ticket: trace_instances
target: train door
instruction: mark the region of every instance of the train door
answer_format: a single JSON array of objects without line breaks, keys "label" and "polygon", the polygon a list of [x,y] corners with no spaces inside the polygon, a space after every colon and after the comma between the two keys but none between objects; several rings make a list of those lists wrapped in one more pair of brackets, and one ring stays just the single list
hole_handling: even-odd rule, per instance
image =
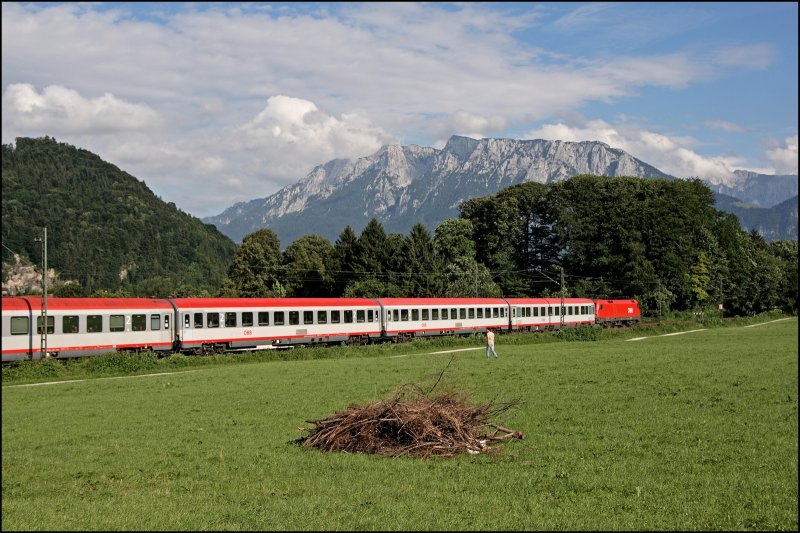
[{"label": "train door", "polygon": [[518,329],[521,325],[524,319],[523,307],[518,306],[511,306],[512,317],[512,321],[513,329]]}]

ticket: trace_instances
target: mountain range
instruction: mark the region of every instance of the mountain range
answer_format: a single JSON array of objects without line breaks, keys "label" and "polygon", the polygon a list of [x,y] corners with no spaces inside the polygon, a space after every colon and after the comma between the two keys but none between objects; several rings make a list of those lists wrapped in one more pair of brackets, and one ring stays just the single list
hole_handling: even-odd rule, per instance
[{"label": "mountain range", "polygon": [[[355,160],[336,159],[316,167],[303,179],[267,197],[235,204],[218,215],[202,219],[236,242],[260,228],[268,227],[277,234],[284,247],[305,234],[318,234],[333,242],[348,224],[358,233],[373,218],[377,219],[387,232],[407,233],[415,223],[423,223],[431,232],[444,220],[459,217],[458,203],[469,198],[494,194],[505,187],[526,182],[550,183],[581,174],[677,179],[625,152],[598,141],[571,142],[563,141],[473,138],[452,136],[441,151],[431,147],[386,145],[372,155]],[[797,239],[797,175],[772,176],[736,170],[729,180],[705,181],[717,198],[717,209],[737,214],[744,230],[756,229],[768,240]]]}]

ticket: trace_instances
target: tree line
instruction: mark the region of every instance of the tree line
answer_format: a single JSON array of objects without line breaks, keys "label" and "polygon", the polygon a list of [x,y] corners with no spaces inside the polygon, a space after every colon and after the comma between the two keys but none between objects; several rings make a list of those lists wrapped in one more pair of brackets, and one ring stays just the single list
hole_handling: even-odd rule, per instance
[{"label": "tree line", "polygon": [[460,204],[460,218],[443,221],[432,234],[421,224],[415,225],[407,235],[386,232],[375,218],[358,235],[347,225],[334,244],[317,235],[302,236],[281,252],[278,237],[268,228],[248,235],[237,250],[219,293],[226,296],[416,296],[509,297],[558,295],[599,298],[637,297],[645,311],[662,312],[722,306],[727,314],[749,314],[777,308],[797,311],[797,240],[767,243],[755,232],[743,232],[735,216],[715,209],[713,194],[699,179],[675,180],[583,175],[551,184],[526,183],[507,188],[495,194],[471,199]]}]

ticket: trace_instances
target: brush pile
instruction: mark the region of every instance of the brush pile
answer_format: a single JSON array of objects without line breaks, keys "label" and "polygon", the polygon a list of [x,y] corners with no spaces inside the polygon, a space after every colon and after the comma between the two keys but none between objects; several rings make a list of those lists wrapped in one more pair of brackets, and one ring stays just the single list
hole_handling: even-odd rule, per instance
[{"label": "brush pile", "polygon": [[362,452],[392,457],[409,456],[424,458],[435,456],[451,457],[463,453],[484,453],[494,450],[488,445],[513,438],[524,438],[523,433],[510,430],[488,422],[491,417],[520,403],[516,400],[499,406],[488,404],[470,406],[465,396],[450,392],[434,397],[419,393],[410,394],[402,390],[389,400],[363,406],[353,405],[324,419],[306,421],[315,427],[299,429],[309,434],[294,441],[305,448],[317,448],[323,451]]}]

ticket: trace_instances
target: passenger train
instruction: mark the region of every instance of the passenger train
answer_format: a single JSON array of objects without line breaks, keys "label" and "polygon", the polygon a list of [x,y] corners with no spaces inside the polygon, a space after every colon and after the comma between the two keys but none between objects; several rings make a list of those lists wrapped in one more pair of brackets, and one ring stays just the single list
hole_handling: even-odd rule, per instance
[{"label": "passenger train", "polygon": [[179,353],[195,354],[325,344],[361,344],[390,341],[399,342],[421,337],[468,335],[491,330],[497,332],[539,331],[598,324],[604,326],[633,325],[641,320],[637,300],[595,300],[583,298],[196,298],[48,298],[44,313],[41,297],[2,297],[2,362],[46,357],[67,358],[97,355],[117,351],[153,351],[160,354]]}]

